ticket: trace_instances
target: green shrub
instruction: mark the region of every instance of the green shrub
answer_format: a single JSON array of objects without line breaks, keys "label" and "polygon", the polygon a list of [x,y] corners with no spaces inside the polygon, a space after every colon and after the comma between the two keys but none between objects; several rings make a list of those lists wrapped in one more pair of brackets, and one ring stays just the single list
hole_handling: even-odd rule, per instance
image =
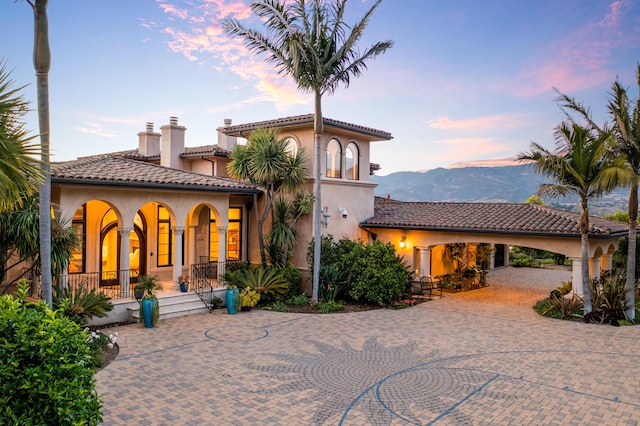
[{"label": "green shrub", "polygon": [[300,269],[293,265],[290,264],[284,267],[275,267],[274,269],[280,271],[289,284],[287,297],[295,296],[301,293],[302,275]]},{"label": "green shrub", "polygon": [[261,308],[259,309],[268,310],[279,312],[288,312],[288,308],[287,307],[284,303],[279,301],[276,301],[259,307]]},{"label": "green shrub", "polygon": [[291,305],[297,306],[301,306],[308,305],[309,303],[309,298],[303,294],[299,294],[291,297],[287,299],[287,303]]},{"label": "green shrub", "polygon": [[327,313],[343,311],[345,308],[344,302],[340,301],[341,302],[331,301],[325,302],[318,302],[313,305],[313,309],[317,310],[321,313]]},{"label": "green shrub", "polygon": [[223,301],[220,297],[213,295],[210,302],[211,304],[211,308],[214,309],[220,309],[223,305]]},{"label": "green shrub", "polygon": [[23,281],[19,288],[16,299],[9,295],[0,296],[0,385],[0,424],[13,425],[94,425],[101,423],[100,401],[95,389],[95,381],[90,350],[86,341],[87,335],[78,325],[64,316],[62,312],[49,310],[44,302],[34,303],[26,302],[28,286]]},{"label": "green shrub", "polygon": [[62,287],[54,286],[53,303],[54,309],[62,309],[65,316],[66,316],[81,326],[85,326],[89,319],[96,317],[102,318],[106,316],[108,312],[112,311],[114,307],[109,298],[102,293],[98,293],[93,289],[89,290],[82,285],[73,290],[69,287]]},{"label": "green shrub", "polygon": [[385,305],[401,298],[409,283],[411,274],[406,267],[401,257],[396,255],[394,244],[377,242],[371,245],[361,243],[354,245],[351,251],[343,257],[342,263],[348,271],[348,276],[347,280],[350,284],[349,294],[353,299],[381,305]]},{"label": "green shrub", "polygon": [[572,292],[573,287],[572,282],[572,280],[568,280],[570,281],[562,282],[560,286],[557,287],[557,289],[563,296],[568,294]]}]

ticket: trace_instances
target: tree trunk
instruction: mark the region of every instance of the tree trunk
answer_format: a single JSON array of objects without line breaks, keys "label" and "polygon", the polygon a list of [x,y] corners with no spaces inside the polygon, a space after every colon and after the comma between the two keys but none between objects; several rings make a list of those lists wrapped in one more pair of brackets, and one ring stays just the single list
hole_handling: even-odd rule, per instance
[{"label": "tree trunk", "polygon": [[629,319],[633,320],[635,316],[635,280],[637,239],[636,238],[636,232],[638,209],[638,184],[632,181],[630,188],[628,207],[629,219],[628,246],[627,260],[626,283],[626,298],[625,296],[626,308],[625,313]]},{"label": "tree trunk", "polygon": [[254,207],[256,218],[257,227],[259,243],[259,248],[261,259],[262,266],[266,268],[267,264],[265,251],[263,227],[264,219],[265,214],[261,219],[259,212],[257,194],[254,194]]},{"label": "tree trunk", "polygon": [[42,299],[52,308],[52,278],[51,255],[51,207],[50,142],[48,76],[51,59],[48,33],[47,0],[36,0],[34,8],[34,66],[37,78],[37,89],[39,128],[41,143],[41,166],[44,178],[44,182],[39,186],[39,222],[40,252],[42,287]]},{"label": "tree trunk", "polygon": [[315,91],[314,120],[314,128],[315,158],[315,187],[314,236],[313,267],[312,294],[312,301],[318,301],[321,249],[321,217],[322,213],[321,200],[321,177],[322,175],[321,166],[323,123],[321,104],[321,92]]},{"label": "tree trunk", "polygon": [[588,208],[584,200],[582,204],[581,227],[581,248],[582,272],[584,307],[584,312],[587,313],[592,311],[591,289],[589,274],[589,250],[588,231],[589,227],[588,212]]}]

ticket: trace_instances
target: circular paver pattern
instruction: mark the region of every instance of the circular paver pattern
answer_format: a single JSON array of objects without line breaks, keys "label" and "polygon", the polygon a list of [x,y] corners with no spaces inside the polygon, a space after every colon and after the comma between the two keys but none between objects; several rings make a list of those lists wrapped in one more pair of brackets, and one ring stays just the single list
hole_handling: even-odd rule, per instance
[{"label": "circular paver pattern", "polygon": [[161,321],[157,329],[145,329],[138,324],[119,327],[120,356],[97,376],[97,389],[103,401],[104,425],[527,425],[638,425],[640,417],[639,368],[638,343],[640,327],[609,327],[540,318],[530,306],[570,276],[570,272],[505,268],[490,272],[488,288],[465,293],[449,294],[406,310],[378,310],[347,314],[294,314],[259,311],[229,315],[219,312]]}]

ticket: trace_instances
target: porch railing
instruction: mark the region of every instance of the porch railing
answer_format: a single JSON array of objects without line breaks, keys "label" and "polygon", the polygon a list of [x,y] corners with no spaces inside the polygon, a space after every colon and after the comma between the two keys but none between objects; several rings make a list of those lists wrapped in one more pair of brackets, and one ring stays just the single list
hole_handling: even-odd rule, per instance
[{"label": "porch railing", "polygon": [[125,299],[134,298],[133,287],[138,280],[138,270],[114,270],[112,271],[107,271],[87,273],[78,273],[59,275],[56,279],[55,284],[62,287],[68,287],[74,290],[81,286],[88,290],[94,290],[100,292],[113,299]]},{"label": "porch railing", "polygon": [[191,265],[191,282],[190,287],[200,298],[210,311],[213,309],[211,301],[214,294],[214,282],[218,286],[222,286],[223,283],[218,282],[218,274],[223,274],[227,266],[239,261],[206,261],[206,258],[201,260],[205,260],[205,262]]}]

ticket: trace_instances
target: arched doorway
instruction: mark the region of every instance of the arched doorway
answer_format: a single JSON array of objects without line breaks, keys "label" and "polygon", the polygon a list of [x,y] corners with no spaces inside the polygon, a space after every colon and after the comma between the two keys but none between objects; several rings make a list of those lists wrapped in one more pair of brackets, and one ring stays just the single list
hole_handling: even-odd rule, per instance
[{"label": "arched doorway", "polygon": [[[120,239],[118,232],[118,225],[115,213],[110,209],[103,217],[101,228],[100,249],[100,260],[101,286],[112,285],[113,282],[117,282],[117,271],[121,269],[120,260],[120,254],[121,250]],[[146,222],[142,213],[138,212],[135,217],[134,222],[134,228],[131,232],[129,237],[130,243],[129,251],[130,265],[130,283],[137,283],[139,275],[143,275],[147,272],[146,263]]]}]

